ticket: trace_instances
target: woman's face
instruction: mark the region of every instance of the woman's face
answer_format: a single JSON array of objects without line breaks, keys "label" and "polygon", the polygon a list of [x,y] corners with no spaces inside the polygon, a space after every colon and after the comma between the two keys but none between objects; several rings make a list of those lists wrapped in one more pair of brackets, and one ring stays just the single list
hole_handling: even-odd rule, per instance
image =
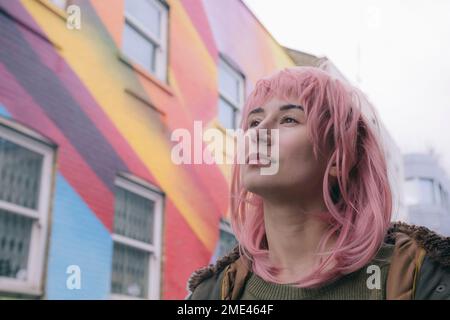
[{"label": "woman's face", "polygon": [[[279,142],[279,152],[277,162],[278,171],[273,175],[261,175],[261,165],[241,164],[241,177],[244,188],[263,197],[284,197],[292,199],[292,197],[314,197],[322,194],[322,183],[326,165],[326,160],[316,160],[313,153],[313,146],[307,135],[306,117],[302,106],[295,103],[274,98],[264,105],[251,111],[247,119],[247,129],[264,129],[270,132],[272,128],[278,130]],[[268,155],[271,156],[271,152],[274,148],[275,139],[268,139]],[[246,148],[246,160],[249,154],[249,148]]]}]

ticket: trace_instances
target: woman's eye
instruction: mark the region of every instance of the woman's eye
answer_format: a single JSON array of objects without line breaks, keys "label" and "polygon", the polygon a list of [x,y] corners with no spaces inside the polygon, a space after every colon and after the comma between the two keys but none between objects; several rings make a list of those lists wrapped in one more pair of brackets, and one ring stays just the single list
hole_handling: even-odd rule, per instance
[{"label": "woman's eye", "polygon": [[254,120],[250,122],[249,126],[250,128],[258,125],[259,123],[259,121],[258,120]]},{"label": "woman's eye", "polygon": [[293,118],[289,117],[286,117],[282,119],[282,123],[286,122],[287,123],[298,123],[298,121]]}]

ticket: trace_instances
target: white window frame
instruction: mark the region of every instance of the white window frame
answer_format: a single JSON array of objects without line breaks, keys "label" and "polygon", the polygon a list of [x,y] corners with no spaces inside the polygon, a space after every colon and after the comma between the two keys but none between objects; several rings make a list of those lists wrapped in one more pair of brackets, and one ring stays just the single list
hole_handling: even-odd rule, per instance
[{"label": "white window frame", "polygon": [[149,273],[148,296],[145,298],[136,297],[113,293],[110,294],[111,299],[123,299],[140,300],[151,299],[160,300],[160,294],[161,272],[162,250],[163,208],[164,197],[161,191],[156,187],[147,182],[135,177],[127,175],[127,177],[121,176],[116,177],[115,185],[126,190],[148,199],[154,202],[154,216],[153,245],[117,234],[113,233],[112,236],[113,241],[133,248],[148,252],[149,254],[149,264],[148,275]]},{"label": "white window frame", "polygon": [[[218,84],[219,92],[219,99],[222,99],[232,106],[234,115],[234,120],[233,118],[234,123],[231,129],[235,129],[238,127],[240,120],[242,116],[242,110],[244,99],[244,90],[245,78],[243,74],[238,70],[232,66],[222,57],[219,57],[219,68],[218,72],[221,72],[222,68],[227,72],[233,75],[238,82],[239,93],[238,94],[238,100],[236,103],[233,98],[229,96],[224,92],[222,92],[220,87],[220,83]],[[219,122],[222,127],[223,125]]]},{"label": "white window frame", "polygon": [[[168,52],[167,48],[168,38],[168,21],[169,9],[159,0],[144,0],[150,2],[156,6],[160,11],[160,15],[161,19],[159,28],[161,32],[161,39],[160,39],[150,31],[145,28],[133,15],[125,10],[125,21],[123,29],[124,30],[127,23],[131,25],[131,27],[137,30],[149,42],[155,46],[155,69],[154,71],[149,67],[142,66],[141,64],[136,62],[130,57],[124,54],[127,58],[134,63],[136,63],[145,71],[155,75],[160,80],[167,83],[167,60]],[[122,52],[124,51],[122,45]]]},{"label": "white window frame", "polygon": [[3,119],[0,123],[0,136],[12,142],[37,153],[41,154],[43,157],[41,176],[39,184],[39,189],[38,204],[37,209],[26,208],[0,199],[0,208],[19,215],[33,219],[31,230],[28,261],[27,268],[27,280],[25,281],[0,276],[0,292],[39,296],[43,294],[43,289],[44,267],[46,259],[46,254],[48,234],[48,228],[50,209],[50,198],[53,175],[54,149],[44,142],[37,141],[24,133],[11,128],[8,124],[3,125]]}]

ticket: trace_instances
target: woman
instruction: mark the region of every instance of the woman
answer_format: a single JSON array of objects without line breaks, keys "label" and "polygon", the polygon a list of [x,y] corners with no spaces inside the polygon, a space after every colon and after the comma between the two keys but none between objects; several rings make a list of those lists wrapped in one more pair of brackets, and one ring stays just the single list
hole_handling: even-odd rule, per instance
[{"label": "woman", "polygon": [[[388,178],[387,167],[376,119],[368,102],[358,90],[317,68],[309,67],[295,67],[284,69],[266,78],[259,80],[246,102],[241,127],[246,132],[256,131],[256,144],[265,143],[268,149],[267,153],[246,154],[246,164],[234,164],[232,187],[231,222],[238,244],[234,250],[215,264],[196,271],[189,281],[189,299],[433,299],[450,298],[450,240],[439,236],[425,228],[405,225],[401,223],[391,224],[392,196]],[[261,169],[276,162],[277,172],[272,175],[261,174]]]}]

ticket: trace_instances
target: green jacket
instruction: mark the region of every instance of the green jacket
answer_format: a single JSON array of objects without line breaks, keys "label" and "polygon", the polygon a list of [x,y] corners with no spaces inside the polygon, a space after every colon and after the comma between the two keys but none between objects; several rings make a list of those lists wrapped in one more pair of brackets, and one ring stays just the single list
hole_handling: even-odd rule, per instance
[{"label": "green jacket", "polygon": [[[387,299],[402,300],[444,299],[450,301],[450,237],[444,237],[424,227],[411,225],[400,222],[392,223],[384,240],[386,244],[394,245],[385,288]],[[189,293],[185,299],[192,300],[238,300],[242,294],[246,282],[252,273],[240,257],[238,245],[232,250],[214,264],[196,270],[191,276],[188,282]]]}]

